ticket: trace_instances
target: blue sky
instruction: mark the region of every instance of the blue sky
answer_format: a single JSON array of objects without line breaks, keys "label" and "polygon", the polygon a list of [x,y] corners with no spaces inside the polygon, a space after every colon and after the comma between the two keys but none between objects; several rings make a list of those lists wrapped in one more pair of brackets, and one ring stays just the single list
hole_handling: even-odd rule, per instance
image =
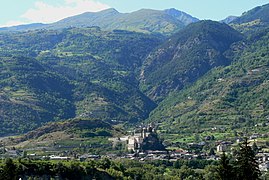
[{"label": "blue sky", "polygon": [[131,12],[142,8],[159,9],[175,8],[188,13],[200,19],[205,19],[220,20],[230,15],[240,15],[244,12],[257,6],[269,3],[269,0],[9,0],[0,2],[0,26],[8,26],[28,23],[39,22],[48,23],[57,21],[66,17],[79,14],[88,11],[95,12],[112,7],[121,12]]}]

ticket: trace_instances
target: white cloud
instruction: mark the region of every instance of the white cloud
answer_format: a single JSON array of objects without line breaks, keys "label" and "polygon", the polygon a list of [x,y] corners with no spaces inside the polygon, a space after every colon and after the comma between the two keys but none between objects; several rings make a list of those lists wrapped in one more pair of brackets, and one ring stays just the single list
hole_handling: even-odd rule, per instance
[{"label": "white cloud", "polygon": [[46,3],[42,1],[39,1],[35,3],[35,7],[28,10],[20,17],[23,18],[29,23],[38,22],[46,23],[50,23],[58,21],[64,18],[80,14],[84,12],[95,12],[109,8],[109,6],[107,5],[94,0],[65,0],[65,3],[59,6],[54,6]]}]

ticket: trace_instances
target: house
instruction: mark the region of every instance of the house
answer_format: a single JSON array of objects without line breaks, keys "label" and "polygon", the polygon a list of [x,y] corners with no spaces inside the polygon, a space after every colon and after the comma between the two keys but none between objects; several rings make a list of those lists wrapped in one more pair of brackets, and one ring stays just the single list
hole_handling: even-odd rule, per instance
[{"label": "house", "polygon": [[227,144],[219,144],[217,147],[217,152],[223,152],[227,151],[228,147],[227,149]]},{"label": "house", "polygon": [[205,139],[205,141],[210,141],[212,139],[211,136],[207,136],[203,139]]},{"label": "house", "polygon": [[49,160],[69,160],[72,158],[68,157],[64,157],[52,155],[48,157],[51,159]]},{"label": "house", "polygon": [[235,140],[237,141],[235,142],[240,143],[244,141],[244,139],[240,137]]},{"label": "house", "polygon": [[252,140],[256,139],[260,137],[260,134],[254,133],[256,134],[251,135],[249,139]]},{"label": "house", "polygon": [[259,167],[260,171],[268,171],[269,167],[269,162],[264,162],[266,163],[259,164]]},{"label": "house", "polygon": [[99,155],[93,155],[89,154],[86,154],[82,155],[79,157],[80,161],[85,161],[86,159],[95,160],[99,159],[102,157]]}]

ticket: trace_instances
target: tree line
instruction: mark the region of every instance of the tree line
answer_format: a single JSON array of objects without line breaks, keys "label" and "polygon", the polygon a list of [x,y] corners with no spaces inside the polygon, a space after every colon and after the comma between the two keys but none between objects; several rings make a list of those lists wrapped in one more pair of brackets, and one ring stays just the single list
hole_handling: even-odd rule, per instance
[{"label": "tree line", "polygon": [[42,160],[20,159],[15,160],[8,158],[3,161],[0,165],[0,180],[31,179],[58,179],[62,180],[99,179],[118,179],[127,180],[131,179],[142,180],[144,179],[185,180],[252,180],[267,179],[269,174],[261,174],[257,161],[255,157],[255,152],[249,144],[246,138],[245,141],[240,144],[237,152],[232,155],[230,155],[223,153],[219,161],[211,161],[199,159],[187,160],[179,160],[173,163],[168,160],[151,161],[141,162],[134,160],[112,160],[105,158],[97,161],[89,160],[91,161],[82,162],[73,160],[69,161],[50,161]]}]

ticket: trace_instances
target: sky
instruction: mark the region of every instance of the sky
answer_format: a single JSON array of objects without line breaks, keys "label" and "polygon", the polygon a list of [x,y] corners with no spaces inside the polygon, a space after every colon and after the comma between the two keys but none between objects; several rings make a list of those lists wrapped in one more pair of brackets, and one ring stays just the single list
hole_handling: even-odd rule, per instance
[{"label": "sky", "polygon": [[138,10],[144,8],[161,10],[171,8],[176,8],[202,20],[204,19],[221,20],[231,15],[239,16],[243,13],[255,7],[269,3],[269,0],[10,0],[0,1],[0,27],[12,26],[14,25],[34,23],[50,23],[55,22],[64,18],[80,14],[84,12],[95,12],[109,8],[114,8],[121,12],[126,13]]}]

